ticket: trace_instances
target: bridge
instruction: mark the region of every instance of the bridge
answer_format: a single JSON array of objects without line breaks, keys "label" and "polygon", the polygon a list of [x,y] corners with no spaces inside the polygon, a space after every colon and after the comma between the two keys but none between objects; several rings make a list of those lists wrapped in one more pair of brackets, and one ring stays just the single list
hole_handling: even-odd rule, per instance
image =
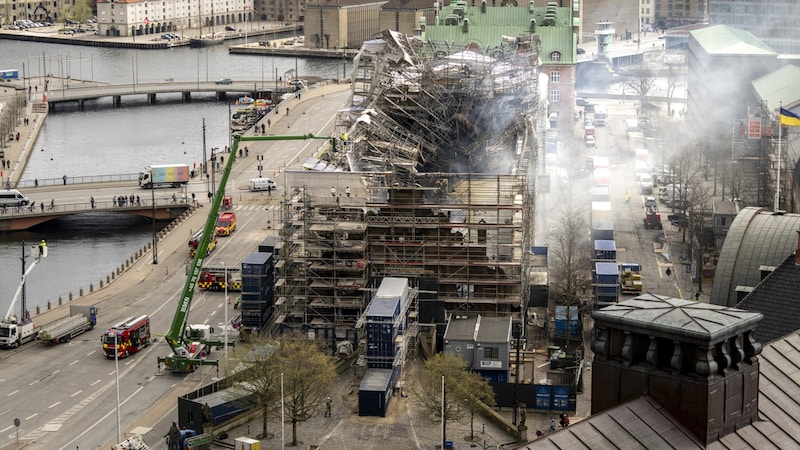
[{"label": "bridge", "polygon": [[293,91],[294,87],[276,86],[274,81],[257,80],[247,81],[233,81],[229,84],[220,84],[216,82],[202,81],[174,81],[168,79],[163,82],[151,83],[111,84],[87,84],[78,82],[60,89],[54,89],[51,82],[50,90],[45,93],[47,106],[53,112],[59,103],[77,102],[79,108],[83,109],[85,101],[111,97],[114,106],[121,106],[123,96],[146,96],[149,103],[155,103],[159,94],[179,94],[185,102],[191,101],[192,94],[206,93],[213,93],[218,101],[223,101],[231,94],[238,96],[248,95],[253,98],[272,98],[274,93],[280,94]]},{"label": "bridge", "polygon": [[54,202],[50,204],[40,202],[28,206],[16,207],[0,207],[0,232],[7,231],[21,231],[60,217],[81,214],[88,214],[102,212],[109,212],[154,218],[159,221],[175,219],[186,210],[196,204],[184,196],[177,196],[174,201],[170,198],[156,198],[154,203],[149,199],[139,198],[132,202],[128,198],[124,203],[120,200],[62,204]]}]

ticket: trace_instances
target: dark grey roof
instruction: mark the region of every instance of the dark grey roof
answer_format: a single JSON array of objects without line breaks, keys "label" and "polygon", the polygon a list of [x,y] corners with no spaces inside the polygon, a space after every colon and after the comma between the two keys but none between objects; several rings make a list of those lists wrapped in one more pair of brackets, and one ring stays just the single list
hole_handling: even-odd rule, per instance
[{"label": "dark grey roof", "polygon": [[737,286],[756,286],[760,281],[759,267],[763,265],[778,266],[787,255],[794,253],[797,246],[797,235],[795,231],[800,229],[800,214],[775,214],[763,208],[748,207],[743,209],[735,218],[726,236],[719,258],[711,294],[711,303],[726,306],[735,306],[738,302],[735,290]]},{"label": "dark grey roof", "polygon": [[598,325],[602,322],[620,325],[620,329],[663,337],[681,336],[695,342],[715,343],[740,333],[742,329],[752,329],[763,317],[757,312],[667,297],[660,297],[650,294],[645,294],[593,312],[592,315]]},{"label": "dark grey roof", "polygon": [[736,307],[759,312],[764,315],[764,320],[760,322],[754,333],[755,339],[759,342],[769,342],[800,329],[800,276],[800,267],[795,262],[795,256],[792,255],[776,268]]},{"label": "dark grey roof", "polygon": [[506,343],[510,342],[511,334],[511,316],[502,316],[496,317],[480,316],[480,321],[479,319],[476,342],[485,343]]},{"label": "dark grey roof", "polygon": [[642,397],[607,410],[582,421],[573,423],[570,427],[516,447],[518,449],[617,449],[628,448],[667,449],[699,449],[716,450],[776,448],[781,449],[800,448],[800,336],[795,333],[765,346],[758,358],[760,371],[758,407],[760,421],[739,429],[704,447],[673,417],[650,397]]},{"label": "dark grey roof", "polygon": [[444,336],[444,340],[474,341],[476,336],[476,324],[478,319],[477,315],[465,316],[453,314],[448,321]]},{"label": "dark grey roof", "polygon": [[687,450],[704,448],[696,438],[662,407],[648,396],[639,398],[602,412],[554,433],[550,433],[535,441],[516,447],[518,449],[590,449],[594,450],[609,449],[676,449]]}]

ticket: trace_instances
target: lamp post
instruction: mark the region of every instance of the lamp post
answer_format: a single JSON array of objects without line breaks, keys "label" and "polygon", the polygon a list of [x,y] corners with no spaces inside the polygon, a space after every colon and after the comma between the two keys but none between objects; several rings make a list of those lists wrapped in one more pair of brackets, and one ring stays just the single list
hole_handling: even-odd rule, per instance
[{"label": "lamp post", "polygon": [[259,172],[259,178],[262,178],[262,174],[263,166],[262,162],[264,158],[264,156],[262,155],[257,155],[257,161],[259,161],[258,164],[257,168]]},{"label": "lamp post", "polygon": [[216,187],[215,180],[216,165],[216,161],[215,152],[219,149],[216,147],[211,147],[211,159],[212,163],[211,178],[211,187],[212,199],[214,198],[215,194]]},{"label": "lamp post", "polygon": [[153,264],[158,265],[157,235],[156,234],[156,202],[154,194],[154,187],[151,187],[152,216],[152,230],[153,252]]},{"label": "lamp post", "polygon": [[223,306],[225,310],[224,337],[224,349],[225,373],[227,376],[228,356],[228,293],[228,282],[229,284],[227,266],[225,262],[221,262],[224,268],[225,283],[224,292],[224,299]]},{"label": "lamp post", "polygon": [[114,333],[114,343],[115,365],[116,398],[117,408],[116,407],[117,419],[117,442],[120,443],[122,442],[121,426],[120,403],[119,380],[118,352],[118,335],[116,330],[112,330]]}]

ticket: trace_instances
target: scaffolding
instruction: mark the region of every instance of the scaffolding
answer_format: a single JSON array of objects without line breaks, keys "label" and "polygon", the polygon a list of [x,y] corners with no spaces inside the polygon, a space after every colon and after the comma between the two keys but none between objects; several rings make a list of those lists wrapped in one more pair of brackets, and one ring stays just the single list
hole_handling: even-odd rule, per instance
[{"label": "scaffolding", "polygon": [[[280,227],[281,243],[275,248],[281,257],[276,266],[276,325],[282,329],[301,329],[336,347],[336,343],[347,339],[357,348],[363,339],[363,316],[379,280],[385,277],[407,277],[415,291],[421,279],[436,279],[435,300],[447,310],[518,313],[527,306],[530,250],[533,241],[535,185],[539,145],[543,142],[544,102],[538,101],[538,37],[531,35],[506,41],[502,46],[482,52],[475,48],[442,50],[433,43],[424,44],[387,30],[364,44],[354,62],[351,98],[337,116],[335,135],[339,144],[319,154],[301,170],[286,170]],[[417,348],[416,300],[402,349]]]}]

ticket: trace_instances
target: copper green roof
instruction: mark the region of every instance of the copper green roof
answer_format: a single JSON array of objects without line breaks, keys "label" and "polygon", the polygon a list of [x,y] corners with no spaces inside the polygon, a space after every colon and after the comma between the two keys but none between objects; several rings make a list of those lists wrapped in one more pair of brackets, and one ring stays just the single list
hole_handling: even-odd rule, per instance
[{"label": "copper green roof", "polygon": [[689,33],[708,54],[719,55],[759,55],[764,56],[778,54],[751,33],[743,30],[723,25],[718,25],[692,31]]},{"label": "copper green roof", "polygon": [[766,102],[767,109],[771,111],[777,110],[782,102],[783,107],[791,109],[800,104],[800,86],[797,82],[800,78],[800,67],[793,65],[787,65],[757,79],[752,82],[753,89],[758,99]]},{"label": "copper green roof", "polygon": [[[571,9],[566,7],[555,7],[555,24],[544,26],[547,7],[535,7],[532,12],[528,7],[487,7],[483,13],[480,6],[472,7],[451,1],[449,6],[444,7],[439,11],[437,23],[427,23],[422,39],[427,42],[448,42],[456,51],[475,43],[483,49],[499,46],[503,36],[512,37],[526,36],[531,34],[531,21],[535,19],[535,34],[541,36],[542,44],[542,60],[546,63],[550,62],[551,51],[560,51],[562,64],[574,64],[575,47],[573,34]],[[464,8],[464,17],[455,25],[445,25],[447,17],[453,14],[456,8]]]}]

